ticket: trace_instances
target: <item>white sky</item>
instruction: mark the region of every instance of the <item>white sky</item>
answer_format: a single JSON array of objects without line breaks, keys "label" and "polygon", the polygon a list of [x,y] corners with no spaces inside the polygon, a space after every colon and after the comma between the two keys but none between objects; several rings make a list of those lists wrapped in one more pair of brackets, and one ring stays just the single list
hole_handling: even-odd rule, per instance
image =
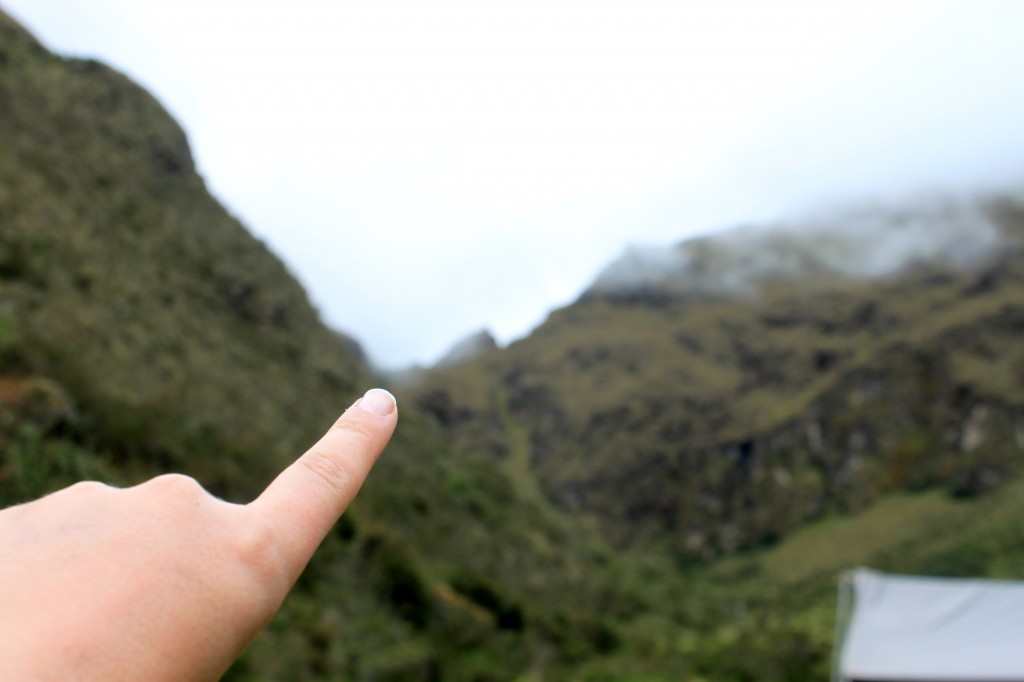
[{"label": "white sky", "polygon": [[827,202],[844,202],[913,190],[1024,182],[1024,2],[761,2],[530,1],[158,0],[0,0],[1,5],[58,52],[100,58],[143,84],[169,108],[189,135],[200,171],[215,195],[276,251],[303,282],[328,323],[356,336],[374,361],[386,367],[433,361],[458,338],[485,326],[504,342],[524,334],[552,308],[570,301],[628,244],[663,244],[738,222],[768,220]]}]

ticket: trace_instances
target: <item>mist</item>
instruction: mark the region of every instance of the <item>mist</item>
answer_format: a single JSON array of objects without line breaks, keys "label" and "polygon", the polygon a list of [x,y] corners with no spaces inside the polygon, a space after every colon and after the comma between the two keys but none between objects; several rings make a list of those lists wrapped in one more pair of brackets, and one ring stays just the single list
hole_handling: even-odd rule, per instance
[{"label": "mist", "polygon": [[915,266],[932,265],[969,269],[977,266],[1003,246],[1007,238],[987,216],[980,199],[939,199],[910,201],[909,197],[902,205],[858,205],[832,208],[774,224],[740,227],[666,247],[641,246],[633,247],[599,274],[590,290],[595,293],[624,294],[654,290],[679,294],[747,294],[756,292],[760,284],[768,280],[816,277],[869,279],[895,275]]}]

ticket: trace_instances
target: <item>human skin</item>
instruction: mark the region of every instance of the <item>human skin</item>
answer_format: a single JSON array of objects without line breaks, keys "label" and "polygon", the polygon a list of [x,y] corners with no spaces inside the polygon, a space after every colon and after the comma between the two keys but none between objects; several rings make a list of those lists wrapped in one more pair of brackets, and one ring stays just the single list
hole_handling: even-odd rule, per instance
[{"label": "human skin", "polygon": [[310,450],[283,471],[255,501],[243,506],[212,498],[195,480],[178,474],[163,475],[131,488],[117,489],[93,481],[76,484],[40,499],[0,511],[0,679],[7,681],[33,680],[217,680],[251,640],[269,622],[326,534],[351,502],[396,427],[398,413],[393,397],[385,391],[373,389],[346,411]]}]

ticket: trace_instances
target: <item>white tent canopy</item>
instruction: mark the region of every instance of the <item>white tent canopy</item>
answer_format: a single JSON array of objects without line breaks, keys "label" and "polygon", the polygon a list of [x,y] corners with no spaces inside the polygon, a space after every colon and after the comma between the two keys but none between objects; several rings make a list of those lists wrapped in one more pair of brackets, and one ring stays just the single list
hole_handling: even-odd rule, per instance
[{"label": "white tent canopy", "polygon": [[839,644],[834,679],[842,681],[1024,682],[1024,583],[995,580],[939,578],[889,575],[862,568],[854,571],[841,587],[837,635]]}]

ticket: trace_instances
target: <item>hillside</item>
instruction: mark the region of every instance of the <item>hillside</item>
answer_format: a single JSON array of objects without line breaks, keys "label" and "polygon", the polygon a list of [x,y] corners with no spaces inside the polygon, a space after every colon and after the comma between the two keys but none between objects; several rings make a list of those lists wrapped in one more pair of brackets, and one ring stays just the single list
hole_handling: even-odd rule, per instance
[{"label": "hillside", "polygon": [[[1024,203],[1011,196],[971,204],[910,207],[897,214],[871,214],[871,231],[855,221],[846,232],[784,227],[734,232],[687,242],[662,253],[633,253],[609,268],[576,303],[555,312],[527,338],[460,366],[438,368],[409,395],[455,434],[461,447],[521,461],[559,507],[587,516],[618,546],[664,541],[678,557],[708,558],[771,541],[828,512],[861,510],[887,491],[938,486],[964,496],[983,492],[1014,476],[1023,447],[1024,349],[1018,342],[1024,326]],[[894,253],[899,242],[907,244],[904,257]]]}]

